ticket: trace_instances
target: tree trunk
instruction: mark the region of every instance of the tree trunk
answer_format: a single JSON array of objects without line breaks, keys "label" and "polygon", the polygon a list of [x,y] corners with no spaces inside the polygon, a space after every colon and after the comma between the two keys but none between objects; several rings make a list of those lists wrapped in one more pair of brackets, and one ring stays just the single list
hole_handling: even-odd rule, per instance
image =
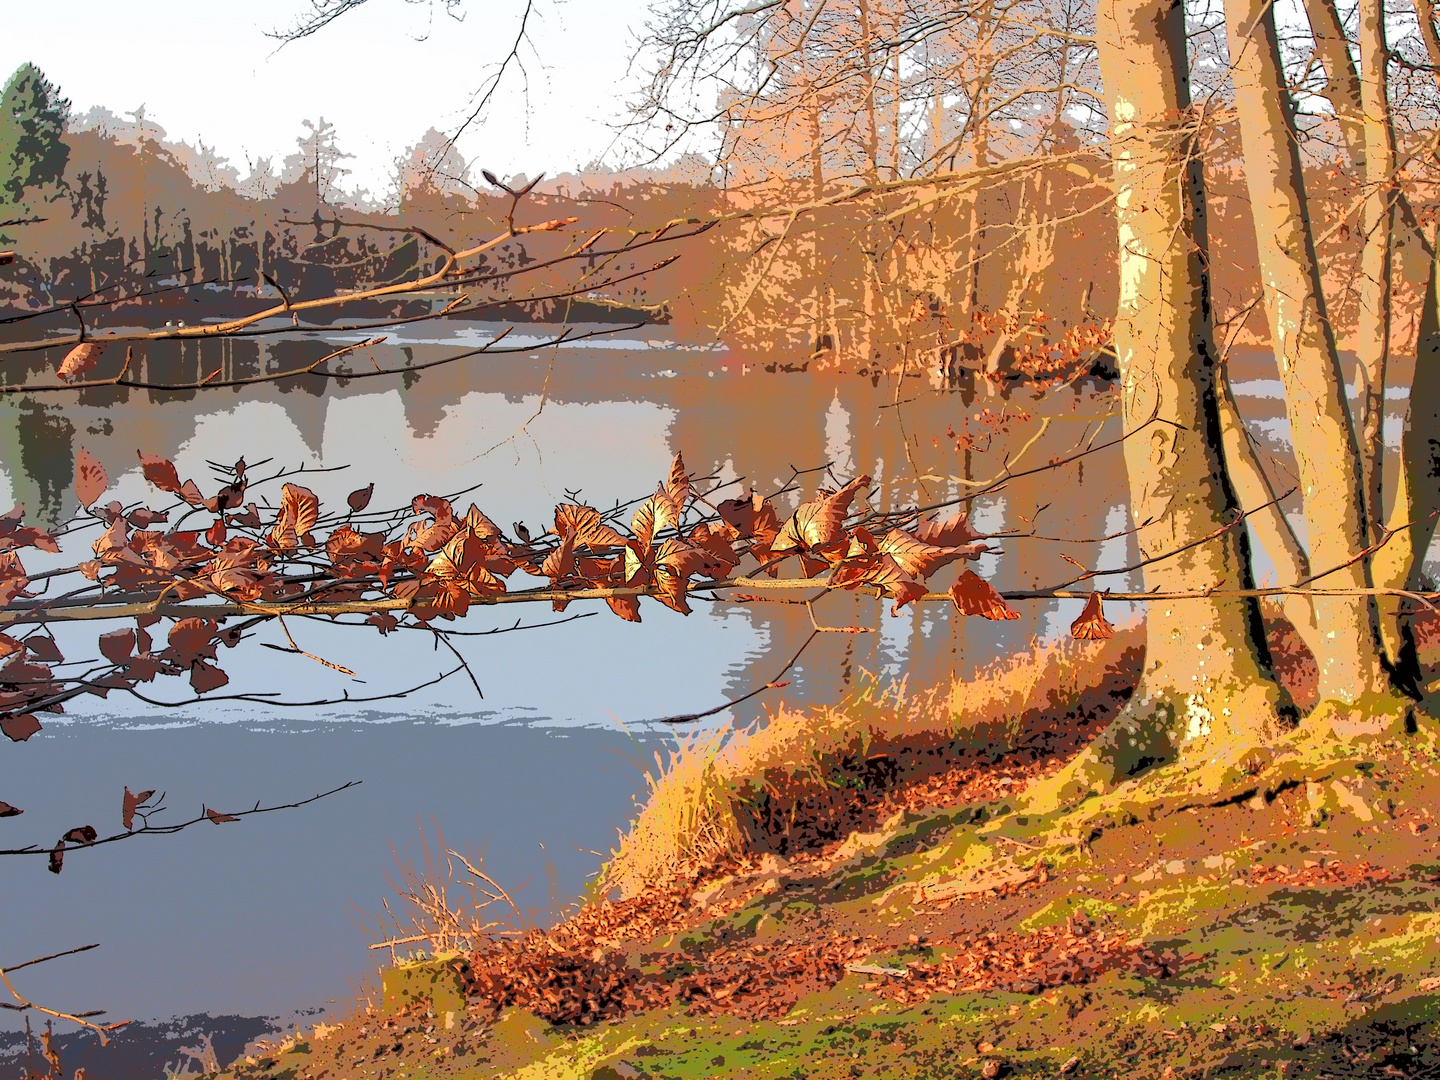
[{"label": "tree trunk", "polygon": [[[1165,591],[1251,586],[1248,543],[1222,457],[1207,252],[1204,182],[1191,131],[1183,9],[1179,0],[1118,0],[1101,6],[1095,29],[1109,115],[1118,223],[1120,298],[1115,338],[1126,430],[1134,433],[1123,445],[1140,555],[1158,560],[1144,568],[1145,589]],[[1179,758],[1187,787],[1211,791],[1227,787],[1256,766],[1256,746],[1281,734],[1293,710],[1270,670],[1257,603],[1249,598],[1210,597],[1149,605],[1145,662],[1136,692],[1122,714],[1076,761],[1037,790],[1032,801],[1041,808],[1112,787],[1150,766]]]},{"label": "tree trunk", "polygon": [[1394,225],[1394,189],[1395,147],[1389,109],[1386,69],[1388,61],[1382,0],[1359,0],[1359,36],[1365,158],[1365,197],[1362,209],[1363,242],[1359,291],[1359,319],[1357,348],[1360,382],[1357,427],[1364,480],[1368,532],[1372,541],[1379,538],[1384,522],[1383,474],[1384,457],[1383,428],[1385,387],[1391,329],[1392,248]]},{"label": "tree trunk", "polygon": [[[1226,18],[1235,97],[1272,345],[1285,388],[1287,410],[1305,503],[1312,573],[1321,574],[1320,587],[1366,589],[1369,585],[1365,497],[1361,459],[1346,400],[1334,336],[1326,312],[1288,94],[1283,81],[1273,11],[1269,0],[1228,0]],[[1408,710],[1408,700],[1395,693],[1380,654],[1376,607],[1369,596],[1315,597],[1316,623],[1325,631],[1317,657],[1320,698],[1328,715],[1365,724],[1370,716],[1381,726]]]},{"label": "tree trunk", "polygon": [[1334,0],[1305,0],[1304,4],[1315,43],[1315,53],[1325,68],[1326,84],[1321,92],[1330,103],[1351,159],[1357,171],[1363,173],[1365,166],[1365,143],[1360,77],[1356,70],[1343,23]]},{"label": "tree trunk", "polygon": [[[1273,484],[1258,457],[1240,416],[1226,372],[1222,367],[1218,381],[1219,415],[1226,467],[1251,528],[1275,564],[1278,586],[1292,586],[1308,578],[1310,573],[1308,560],[1277,499]],[[1313,607],[1308,597],[1291,594],[1280,597],[1281,609],[1306,646],[1318,657],[1322,645]]]},{"label": "tree trunk", "polygon": [[[1401,458],[1388,525],[1395,533],[1372,558],[1372,574],[1375,586],[1416,591],[1422,587],[1423,561],[1436,529],[1435,514],[1440,513],[1440,243],[1436,246],[1419,326],[1415,372],[1401,442]],[[1386,652],[1406,676],[1417,679],[1420,673],[1409,623],[1410,608],[1397,597],[1380,597],[1379,605]]]}]

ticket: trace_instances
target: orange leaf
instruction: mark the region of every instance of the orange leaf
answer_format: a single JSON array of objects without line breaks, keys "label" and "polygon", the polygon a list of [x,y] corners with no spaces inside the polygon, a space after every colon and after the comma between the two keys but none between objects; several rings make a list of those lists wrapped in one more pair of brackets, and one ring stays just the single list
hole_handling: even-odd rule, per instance
[{"label": "orange leaf", "polygon": [[104,346],[95,342],[82,342],[70,350],[63,360],[57,372],[59,378],[67,382],[79,379],[93,368],[104,352]]},{"label": "orange leaf", "polygon": [[645,501],[635,512],[632,518],[631,529],[638,541],[643,545],[647,546],[653,542],[655,534],[678,523],[678,511],[662,486],[658,486],[655,494]]},{"label": "orange leaf", "polygon": [[576,546],[593,549],[625,546],[626,538],[612,527],[602,522],[599,512],[592,507],[574,504],[560,504],[555,507],[555,531],[562,539],[574,533]]},{"label": "orange leaf", "polygon": [[292,527],[297,535],[303,536],[314,528],[318,520],[320,502],[317,496],[307,488],[287,483],[282,488],[281,515],[289,518]]},{"label": "orange leaf", "polygon": [[1012,620],[1021,618],[1019,613],[1008,606],[1003,598],[991,585],[972,571],[966,569],[949,590],[957,610],[964,615],[976,615],[993,620]]},{"label": "orange leaf", "polygon": [[174,464],[166,458],[139,453],[143,474],[149,482],[164,491],[177,493],[182,489]]},{"label": "orange leaf", "polygon": [[237,822],[241,819],[233,815],[207,808],[205,812],[208,819],[213,823],[217,824],[233,822]]},{"label": "orange leaf", "polygon": [[667,495],[678,510],[682,510],[693,493],[693,488],[685,468],[682,456],[678,451],[673,462],[665,488]]},{"label": "orange leaf", "polygon": [[612,611],[624,620],[638,623],[642,621],[639,611],[639,598],[634,596],[608,597],[607,602]]},{"label": "orange leaf", "polygon": [[773,555],[799,550],[827,554],[846,539],[843,522],[853,499],[860,489],[870,485],[870,476],[863,475],[856,478],[835,493],[823,491],[814,499],[800,506],[786,523],[770,549]]},{"label": "orange leaf", "polygon": [[501,531],[498,526],[485,515],[476,505],[472,504],[467,513],[465,519],[466,527],[473,533],[482,539],[488,539],[501,536]]},{"label": "orange leaf", "polygon": [[93,505],[109,486],[109,479],[102,465],[83,447],[79,447],[75,455],[74,486],[76,495],[82,506],[88,508]]},{"label": "orange leaf", "polygon": [[953,547],[966,544],[985,537],[970,526],[968,515],[961,512],[944,521],[931,520],[918,522],[912,531],[916,538],[923,543],[939,547]]},{"label": "orange leaf", "polygon": [[1102,607],[1102,594],[1093,591],[1087,600],[1085,608],[1071,626],[1071,635],[1075,638],[1085,640],[1106,640],[1115,637],[1114,627],[1104,617]]},{"label": "orange leaf", "polygon": [[[427,565],[426,573],[449,588],[458,587],[463,588],[468,599],[483,599],[506,591],[504,583],[484,565],[488,552],[484,540],[467,530],[456,534]],[[463,616],[464,610],[455,613]]]},{"label": "orange leaf", "polygon": [[988,549],[983,545],[942,547],[929,544],[900,529],[891,529],[880,541],[878,547],[880,552],[890,555],[907,574],[926,579],[937,570],[953,561],[963,558],[975,560]]}]

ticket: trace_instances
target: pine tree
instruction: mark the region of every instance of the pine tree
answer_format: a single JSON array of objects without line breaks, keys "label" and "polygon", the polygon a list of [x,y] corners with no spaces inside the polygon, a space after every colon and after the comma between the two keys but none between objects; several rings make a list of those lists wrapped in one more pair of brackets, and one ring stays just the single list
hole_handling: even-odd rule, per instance
[{"label": "pine tree", "polygon": [[0,94],[0,200],[13,205],[19,204],[27,191],[60,182],[68,161],[69,149],[61,138],[68,120],[69,103],[33,64],[25,63],[13,74]]}]

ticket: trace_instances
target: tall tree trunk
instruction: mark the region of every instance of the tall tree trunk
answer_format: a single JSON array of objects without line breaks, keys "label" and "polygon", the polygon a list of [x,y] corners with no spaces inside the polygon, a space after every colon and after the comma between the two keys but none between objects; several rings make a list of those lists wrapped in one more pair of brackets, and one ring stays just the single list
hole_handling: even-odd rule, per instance
[{"label": "tall tree trunk", "polygon": [[[1100,6],[1096,36],[1109,116],[1117,211],[1120,297],[1115,340],[1126,430],[1134,433],[1123,445],[1140,556],[1159,560],[1143,568],[1147,590],[1199,590],[1251,585],[1248,543],[1222,457],[1207,248],[1204,183],[1191,128],[1183,8],[1180,0],[1117,0]],[[1137,691],[1121,715],[1076,761],[1037,790],[1032,802],[1041,808],[1111,787],[1150,766],[1179,757],[1188,787],[1211,791],[1227,786],[1255,764],[1256,745],[1279,735],[1293,710],[1270,670],[1256,601],[1230,596],[1150,604],[1146,655]]]},{"label": "tall tree trunk", "polygon": [[[1321,573],[1320,587],[1366,589],[1369,585],[1368,563],[1363,554],[1368,541],[1361,459],[1345,395],[1334,335],[1326,313],[1289,98],[1284,85],[1272,7],[1269,0],[1227,0],[1226,19],[1237,112],[1272,345],[1285,388],[1287,410],[1305,503],[1312,573]],[[1408,700],[1395,692],[1380,653],[1376,607],[1369,595],[1315,597],[1316,622],[1324,632],[1317,658],[1320,697],[1332,719],[1364,724],[1369,715],[1379,727],[1408,710]]]},{"label": "tall tree trunk", "polygon": [[[1277,499],[1271,480],[1260,461],[1240,416],[1226,372],[1222,367],[1218,381],[1219,414],[1226,466],[1249,524],[1275,565],[1278,586],[1293,586],[1309,577],[1309,562]],[[1318,655],[1322,645],[1313,606],[1308,597],[1290,593],[1281,597],[1280,604],[1285,615],[1312,654]]]},{"label": "tall tree trunk", "polygon": [[1330,103],[1352,162],[1358,172],[1363,173],[1365,165],[1365,141],[1360,78],[1351,55],[1344,25],[1334,0],[1303,0],[1314,40],[1316,54],[1325,68],[1327,82],[1321,92]]},{"label": "tall tree trunk", "polygon": [[1357,351],[1360,379],[1357,428],[1364,479],[1369,536],[1377,540],[1384,525],[1383,467],[1384,463],[1383,423],[1385,387],[1391,329],[1392,248],[1394,225],[1395,146],[1389,107],[1383,0],[1359,0],[1359,36],[1365,158],[1365,197],[1362,209],[1362,246]]},{"label": "tall tree trunk", "polygon": [[[1388,525],[1395,533],[1372,559],[1372,577],[1377,587],[1418,591],[1422,586],[1423,560],[1436,530],[1435,514],[1440,513],[1440,242],[1437,242],[1419,326],[1416,363],[1401,441],[1401,458]],[[1386,651],[1405,675],[1418,680],[1419,672],[1407,606],[1397,597],[1380,597],[1379,604]]]}]

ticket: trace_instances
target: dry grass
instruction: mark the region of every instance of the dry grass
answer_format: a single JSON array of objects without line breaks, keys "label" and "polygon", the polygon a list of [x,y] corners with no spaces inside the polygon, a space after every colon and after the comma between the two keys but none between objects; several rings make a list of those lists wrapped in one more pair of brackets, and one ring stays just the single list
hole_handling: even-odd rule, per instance
[{"label": "dry grass", "polygon": [[753,855],[750,837],[742,823],[742,802],[783,775],[791,787],[806,789],[844,786],[876,750],[900,747],[937,750],[944,754],[986,751],[998,754],[1017,748],[1036,721],[1066,713],[1144,642],[1139,624],[1118,629],[1115,639],[1096,643],[1065,639],[993,663],[965,677],[912,694],[904,679],[886,684],[869,675],[861,689],[837,705],[793,709],[782,706],[763,723],[738,732],[726,727],[682,741],[663,762],[657,753],[658,773],[649,777],[648,795],[637,817],[597,879],[595,894],[633,897],[649,886],[701,868]]}]

